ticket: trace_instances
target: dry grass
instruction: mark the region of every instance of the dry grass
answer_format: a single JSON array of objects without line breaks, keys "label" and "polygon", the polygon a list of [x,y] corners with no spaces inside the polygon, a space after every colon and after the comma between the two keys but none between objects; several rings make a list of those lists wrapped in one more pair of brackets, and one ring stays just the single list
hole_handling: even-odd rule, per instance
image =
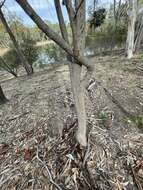
[{"label": "dry grass", "polygon": [[[45,41],[41,41],[36,43],[36,47],[42,47],[50,44],[54,44],[54,42],[49,40]],[[7,53],[10,49],[11,48],[6,48],[2,47],[4,48],[0,47],[0,56],[2,56]]]},{"label": "dry grass", "polygon": [[0,48],[0,56],[2,56],[10,50],[7,48]]}]

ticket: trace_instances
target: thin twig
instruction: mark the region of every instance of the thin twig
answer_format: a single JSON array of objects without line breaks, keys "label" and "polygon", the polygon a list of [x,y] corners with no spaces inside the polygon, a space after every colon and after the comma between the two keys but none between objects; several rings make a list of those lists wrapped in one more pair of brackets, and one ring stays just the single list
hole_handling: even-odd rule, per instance
[{"label": "thin twig", "polygon": [[91,150],[90,147],[90,133],[88,136],[88,140],[87,149],[85,153],[85,155],[83,161],[83,167],[84,167],[86,162],[89,157],[91,152],[89,151]]},{"label": "thin twig", "polygon": [[55,182],[54,181],[51,173],[49,169],[45,163],[39,158],[38,153],[38,147],[37,149],[37,156],[36,156],[39,162],[41,162],[44,167],[46,170],[48,174],[50,182],[59,190],[62,190],[62,188]]},{"label": "thin twig", "polygon": [[25,115],[29,114],[31,112],[26,112],[21,114],[20,114],[13,117],[14,118],[9,118],[8,121],[12,121],[22,117]]},{"label": "thin twig", "polygon": [[2,186],[6,183],[12,178],[12,179],[17,176],[21,176],[21,174],[11,174],[8,178],[1,182],[0,183],[0,188],[2,188]]}]

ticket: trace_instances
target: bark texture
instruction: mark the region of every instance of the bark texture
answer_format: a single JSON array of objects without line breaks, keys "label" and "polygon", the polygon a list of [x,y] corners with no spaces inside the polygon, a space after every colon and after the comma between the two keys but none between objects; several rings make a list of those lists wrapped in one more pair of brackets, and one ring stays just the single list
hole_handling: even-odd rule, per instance
[{"label": "bark texture", "polygon": [[128,27],[127,40],[126,44],[127,58],[130,59],[133,57],[134,48],[135,32],[135,27],[137,12],[137,0],[129,0],[129,4],[128,19]]},{"label": "bark texture", "polygon": [[140,50],[138,49],[142,46],[141,45],[143,38],[143,15],[141,15],[143,14],[139,15],[138,19],[138,23],[136,27],[136,34],[134,47],[135,51]]},{"label": "bark texture", "polygon": [[7,102],[8,101],[4,94],[4,93],[2,89],[1,84],[0,87],[0,104],[3,104]]},{"label": "bark texture", "polygon": [[[67,58],[69,62],[69,67],[71,83],[75,104],[78,120],[77,140],[82,146],[86,146],[87,142],[86,141],[86,114],[84,96],[84,87],[81,79],[82,65],[78,64],[76,60],[71,57],[67,56]],[[85,45],[85,1],[79,2],[81,1],[76,1],[75,4],[75,8],[76,12],[74,12],[74,10],[70,1],[66,1],[66,5],[69,16],[71,26],[72,30],[73,40],[73,52],[76,58],[81,56],[84,57],[83,52]],[[68,34],[66,28],[66,27],[61,9],[60,2],[59,0],[55,0],[55,5],[58,18],[62,36],[65,41],[69,44]]]},{"label": "bark texture", "polygon": [[16,39],[7,22],[1,9],[0,10],[0,18],[5,28],[5,29],[9,35],[11,40],[13,43],[18,56],[20,60],[28,75],[31,75],[33,73],[33,69],[28,63],[28,62],[22,52],[17,41],[16,40]]},{"label": "bark texture", "polygon": [[[85,99],[84,100],[85,91],[84,93],[85,90],[83,85],[81,76],[82,72],[82,66],[81,66],[77,64],[72,64],[71,81],[72,81],[75,104],[77,112],[78,120],[78,124],[77,139],[80,144],[84,146],[86,146],[87,142],[86,131],[86,118]],[[82,4],[80,1],[76,0],[75,2],[76,18],[74,18],[75,20],[75,33],[73,47],[75,56],[83,56],[84,58],[84,51],[83,53],[85,46],[85,1],[82,1]]]}]

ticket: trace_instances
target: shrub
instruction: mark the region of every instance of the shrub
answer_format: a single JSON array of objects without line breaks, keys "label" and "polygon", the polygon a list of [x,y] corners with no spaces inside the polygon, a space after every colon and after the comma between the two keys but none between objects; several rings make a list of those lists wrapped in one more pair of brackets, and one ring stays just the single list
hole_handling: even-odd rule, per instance
[{"label": "shrub", "polygon": [[16,52],[14,48],[13,48],[9,50],[3,55],[3,58],[8,65],[16,72],[17,68],[19,67],[20,62],[19,57],[18,57]]},{"label": "shrub", "polygon": [[[36,45],[36,42],[29,36],[31,35],[22,35],[22,40],[23,41],[19,42],[21,49],[29,64],[32,66],[35,61],[36,61],[38,57],[38,53],[37,48],[35,45]],[[20,65],[21,63],[19,57],[18,58],[17,53],[14,47],[12,45],[10,49],[7,53],[5,53],[3,57],[6,62],[13,68],[17,69]]]},{"label": "shrub", "polygon": [[38,56],[38,52],[37,50],[38,48],[36,46],[36,41],[32,39],[30,35],[23,35],[22,42],[20,44],[21,49],[29,64],[33,65],[33,63],[37,60]]},{"label": "shrub", "polygon": [[121,47],[125,44],[126,40],[127,31],[127,27],[122,23],[117,24],[116,26],[110,21],[105,23],[100,27],[96,29],[96,30],[92,35],[88,35],[86,39],[86,46],[87,46],[94,49],[101,48],[109,50],[114,48],[115,46],[120,47]]},{"label": "shrub", "polygon": [[55,44],[50,44],[46,47],[45,51],[47,55],[49,58],[50,59],[55,61],[59,61],[64,60],[66,55],[64,51],[58,46]]}]

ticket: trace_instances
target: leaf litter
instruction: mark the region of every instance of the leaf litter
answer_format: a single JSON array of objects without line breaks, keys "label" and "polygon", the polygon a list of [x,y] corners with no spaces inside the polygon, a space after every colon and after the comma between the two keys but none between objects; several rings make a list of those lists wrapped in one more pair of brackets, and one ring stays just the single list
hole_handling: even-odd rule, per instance
[{"label": "leaf litter", "polygon": [[[37,73],[31,78],[26,79],[21,77],[19,82],[17,79],[4,82],[5,90],[10,100],[8,104],[2,107],[0,111],[0,189],[5,190],[51,190],[55,189],[62,190],[73,190],[78,189],[93,190],[126,190],[137,189],[141,190],[143,187],[143,134],[131,124],[126,124],[120,119],[124,116],[115,105],[107,96],[101,86],[93,85],[91,89],[87,93],[90,98],[87,98],[88,124],[88,145],[86,148],[80,147],[76,141],[75,134],[77,126],[77,119],[75,114],[73,98],[72,97],[68,79],[69,75],[68,70],[66,66],[61,66],[56,68],[57,72],[55,77],[55,71]],[[99,118],[98,111],[103,111]]]}]

